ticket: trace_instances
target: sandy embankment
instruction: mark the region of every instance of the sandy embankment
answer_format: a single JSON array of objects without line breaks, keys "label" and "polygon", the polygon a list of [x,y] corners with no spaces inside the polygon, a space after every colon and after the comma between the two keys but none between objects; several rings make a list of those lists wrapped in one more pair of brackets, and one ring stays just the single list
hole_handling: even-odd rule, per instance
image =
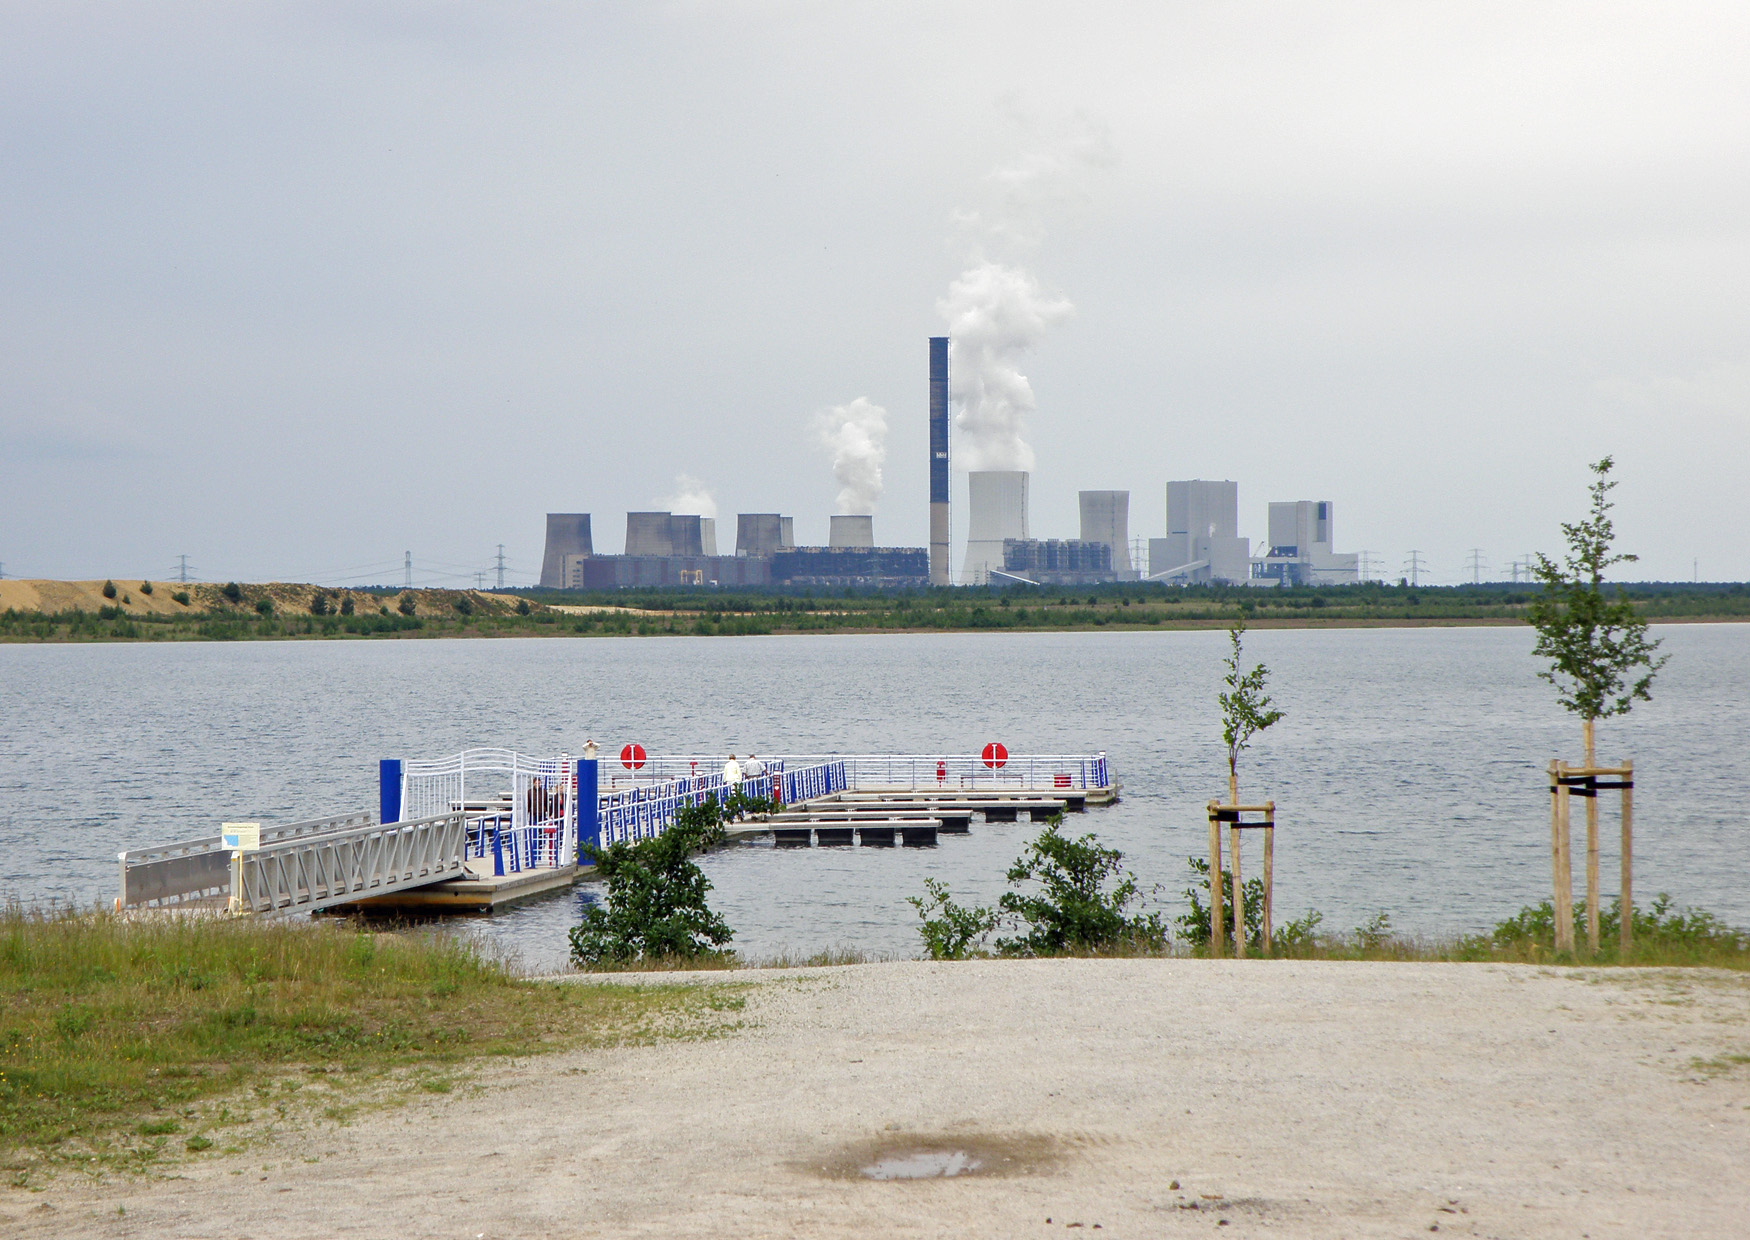
[{"label": "sandy embankment", "polygon": [[[0,1193],[7,1234],[55,1236],[1048,1236],[1077,1228],[1110,1236],[1305,1236],[1750,1236],[1750,1069],[1719,1058],[1750,1050],[1750,978],[1714,972],[1560,971],[1506,966],[1132,960],[891,964],[749,976],[748,1027],[720,1040],[573,1054],[483,1069],[485,1086],[293,1135],[246,1156],[192,1161],[178,1180],[91,1185],[70,1176],[42,1194]],[[875,1146],[902,1151],[930,1141],[1016,1158],[1022,1173],[875,1183],[854,1173]]]}]

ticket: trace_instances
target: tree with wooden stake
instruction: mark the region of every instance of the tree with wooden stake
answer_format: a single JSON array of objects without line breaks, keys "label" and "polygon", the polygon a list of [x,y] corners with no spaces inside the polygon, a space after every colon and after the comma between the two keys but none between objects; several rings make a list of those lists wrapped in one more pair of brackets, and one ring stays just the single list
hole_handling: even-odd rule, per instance
[{"label": "tree with wooden stake", "polygon": [[[1210,954],[1219,954],[1223,943],[1221,823],[1229,823],[1232,875],[1234,944],[1236,957],[1245,955],[1245,898],[1241,872],[1240,833],[1243,828],[1264,830],[1262,939],[1266,953],[1272,946],[1274,801],[1253,805],[1240,805],[1237,788],[1237,765],[1240,754],[1249,747],[1252,738],[1284,717],[1263,690],[1269,671],[1261,662],[1249,671],[1241,672],[1242,638],[1245,628],[1243,616],[1230,629],[1231,652],[1226,661],[1225,691],[1218,695],[1229,766],[1229,798],[1226,805],[1214,800],[1208,803],[1210,855]],[[1244,821],[1247,813],[1262,814],[1260,821]]]},{"label": "tree with wooden stake", "polygon": [[1646,639],[1647,623],[1619,592],[1607,598],[1602,589],[1604,572],[1613,565],[1637,561],[1636,555],[1612,551],[1614,535],[1609,494],[1618,484],[1609,477],[1614,461],[1608,456],[1592,465],[1591,508],[1585,520],[1561,525],[1569,549],[1562,564],[1538,553],[1532,572],[1545,589],[1531,604],[1528,618],[1539,634],[1533,655],[1551,662],[1539,675],[1556,689],[1562,705],[1582,720],[1584,763],[1579,769],[1554,760],[1549,768],[1552,797],[1551,831],[1556,950],[1573,951],[1572,874],[1568,812],[1570,795],[1580,795],[1587,804],[1587,938],[1592,953],[1599,949],[1598,790],[1621,789],[1621,847],[1620,948],[1626,953],[1632,942],[1632,761],[1605,768],[1597,766],[1595,742],[1596,720],[1627,714],[1636,700],[1649,701],[1652,678],[1670,657],[1657,655],[1659,642]]}]

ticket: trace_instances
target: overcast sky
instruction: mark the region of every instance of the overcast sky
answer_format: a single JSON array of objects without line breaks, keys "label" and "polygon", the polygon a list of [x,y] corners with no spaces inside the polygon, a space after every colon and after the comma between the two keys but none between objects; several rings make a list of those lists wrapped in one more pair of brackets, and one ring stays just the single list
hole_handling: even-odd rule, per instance
[{"label": "overcast sky", "polygon": [[[626,510],[667,506],[687,474],[711,491],[728,551],[738,510],[794,513],[799,542],[823,542],[838,486],[816,428],[821,411],[862,398],[888,411],[879,543],[927,542],[926,337],[944,332],[949,286],[982,262],[1025,273],[1063,312],[1026,341],[1034,536],[1075,538],[1077,489],[1130,489],[1132,534],[1161,536],[1168,478],[1237,478],[1243,534],[1262,539],[1268,500],[1331,499],[1338,551],[1370,550],[1393,578],[1416,549],[1440,582],[1467,578],[1472,547],[1496,577],[1583,510],[1587,460],[1618,457],[1618,530],[1644,578],[1750,579],[1750,6],[1659,4],[573,4],[0,4],[0,559],[7,576],[167,576],[182,552],[202,578],[398,582],[408,548],[421,584],[469,584],[503,543],[515,584],[534,580],[547,511],[593,512],[598,551],[620,551]],[[955,473],[955,534],[965,531],[965,475]]]}]

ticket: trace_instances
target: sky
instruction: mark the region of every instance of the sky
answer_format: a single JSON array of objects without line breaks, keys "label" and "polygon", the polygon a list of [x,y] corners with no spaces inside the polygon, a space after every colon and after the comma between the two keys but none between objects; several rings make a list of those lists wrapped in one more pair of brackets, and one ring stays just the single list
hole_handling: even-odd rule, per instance
[{"label": "sky", "polygon": [[[856,410],[855,444],[885,440],[874,528],[884,546],[927,543],[927,337],[979,320],[1012,395],[995,449],[963,407],[956,461],[1031,460],[1032,535],[1078,537],[1078,489],[1129,489],[1132,535],[1163,536],[1168,479],[1237,479],[1241,533],[1262,541],[1269,500],[1331,500],[1336,544],[1395,579],[1415,551],[1432,582],[1502,578],[1585,510],[1588,461],[1614,456],[1619,543],[1642,557],[1623,578],[1750,580],[1750,381],[1750,8],[1741,4],[907,4],[82,4],[0,2],[0,567],[10,577],[170,577],[184,554],[195,578],[398,584],[409,551],[417,585],[493,584],[500,543],[512,586],[535,581],[548,511],[593,513],[596,550],[620,551],[626,510],[715,505],[727,551],[737,511],[793,513],[799,543],[821,543],[846,491],[869,493],[869,465],[835,458],[834,411]],[[964,318],[980,282],[1022,290],[1038,314]],[[965,474],[955,471],[955,537],[966,532]]]}]

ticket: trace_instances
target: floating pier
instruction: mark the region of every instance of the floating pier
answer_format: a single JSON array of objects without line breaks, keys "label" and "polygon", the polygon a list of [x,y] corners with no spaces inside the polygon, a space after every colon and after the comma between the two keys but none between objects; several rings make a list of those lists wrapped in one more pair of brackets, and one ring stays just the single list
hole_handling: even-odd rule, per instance
[{"label": "floating pier", "polygon": [[1000,745],[987,745],[982,755],[809,755],[772,757],[763,772],[731,786],[714,758],[690,755],[647,758],[641,746],[626,745],[619,772],[598,759],[592,743],[581,757],[531,758],[506,749],[474,749],[432,761],[382,760],[378,812],[360,811],[286,825],[226,824],[220,835],[121,853],[119,909],[207,906],[242,914],[385,911],[442,913],[485,912],[569,885],[592,872],[583,848],[652,838],[667,828],[681,808],[740,793],[777,802],[782,809],[729,824],[731,841],[770,836],[777,846],[919,847],[971,829],[975,815],[988,822],[1036,821],[1113,802],[1119,794],[1104,754],[1012,756]]}]

